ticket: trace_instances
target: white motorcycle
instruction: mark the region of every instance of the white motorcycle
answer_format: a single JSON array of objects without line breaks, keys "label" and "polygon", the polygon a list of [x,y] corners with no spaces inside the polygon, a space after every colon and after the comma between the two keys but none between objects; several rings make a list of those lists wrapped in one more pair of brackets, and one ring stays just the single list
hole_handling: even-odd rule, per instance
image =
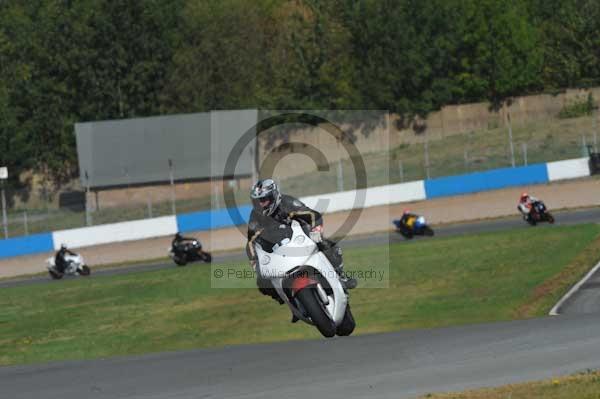
[{"label": "white motorcycle", "polygon": [[291,239],[285,239],[275,245],[272,252],[267,252],[257,243],[256,248],[258,260],[257,271],[262,278],[270,280],[273,286],[281,298],[289,307],[294,317],[293,321],[301,320],[316,327],[324,337],[349,336],[355,328],[355,322],[350,309],[348,294],[342,285],[338,275],[331,264],[322,252],[318,249],[317,244],[306,235],[298,222],[294,220],[291,225],[293,233]]},{"label": "white motorcycle", "polygon": [[48,265],[47,266],[50,276],[54,279],[61,279],[65,275],[75,275],[87,276],[91,274],[91,269],[86,265],[82,256],[78,254],[74,255],[66,254],[65,256],[65,260],[67,264],[63,273],[57,270],[55,262],[55,257],[53,256],[47,259],[46,261]]}]

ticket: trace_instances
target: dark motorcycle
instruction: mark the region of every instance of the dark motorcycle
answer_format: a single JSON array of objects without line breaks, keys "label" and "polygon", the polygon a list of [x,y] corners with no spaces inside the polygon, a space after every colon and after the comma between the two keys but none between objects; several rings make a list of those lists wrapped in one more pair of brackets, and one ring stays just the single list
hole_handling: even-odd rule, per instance
[{"label": "dark motorcycle", "polygon": [[188,262],[202,261],[206,263],[212,263],[212,255],[209,253],[202,250],[202,247],[197,240],[191,240],[189,241],[183,241],[173,244],[169,251],[169,256],[178,266],[185,266]]},{"label": "dark motorcycle", "polygon": [[428,224],[423,216],[416,217],[412,217],[407,220],[406,223],[402,223],[400,219],[396,219],[392,221],[396,227],[396,231],[406,238],[411,240],[415,235],[428,236],[434,236],[434,231]]},{"label": "dark motorcycle", "polygon": [[554,217],[548,211],[544,203],[541,201],[535,201],[532,205],[529,215],[526,220],[530,225],[534,226],[540,222],[548,222],[552,225],[555,221]]}]

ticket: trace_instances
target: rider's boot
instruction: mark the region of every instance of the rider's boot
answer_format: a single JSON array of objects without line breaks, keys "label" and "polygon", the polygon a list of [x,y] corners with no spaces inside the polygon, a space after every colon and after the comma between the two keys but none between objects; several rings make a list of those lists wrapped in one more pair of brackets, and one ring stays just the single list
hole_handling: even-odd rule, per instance
[{"label": "rider's boot", "polygon": [[330,241],[325,241],[322,245],[321,249],[330,262],[336,272],[340,278],[340,282],[341,282],[345,289],[352,289],[356,287],[357,283],[356,279],[347,276],[343,269],[343,264],[342,249]]},{"label": "rider's boot", "polygon": [[356,279],[352,277],[348,277],[344,272],[343,268],[343,264],[342,264],[337,267],[334,267],[336,272],[340,278],[340,280],[344,288],[348,289],[348,290],[356,288],[357,284],[357,280]]}]

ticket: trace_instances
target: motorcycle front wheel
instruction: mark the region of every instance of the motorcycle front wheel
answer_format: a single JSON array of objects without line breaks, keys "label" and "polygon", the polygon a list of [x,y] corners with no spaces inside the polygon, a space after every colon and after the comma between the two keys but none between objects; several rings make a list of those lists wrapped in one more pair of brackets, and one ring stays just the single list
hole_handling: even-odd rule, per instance
[{"label": "motorcycle front wheel", "polygon": [[87,265],[83,265],[79,273],[83,276],[89,276],[91,274],[91,270]]},{"label": "motorcycle front wheel", "polygon": [[344,317],[341,323],[336,330],[336,334],[339,336],[349,336],[354,330],[356,325],[355,321],[351,312],[350,305],[348,304],[345,312]]},{"label": "motorcycle front wheel", "polygon": [[434,236],[434,230],[428,226],[427,225],[424,229],[424,235],[427,236]]},{"label": "motorcycle front wheel", "polygon": [[551,224],[553,224],[555,221],[554,217],[549,213],[546,214],[547,221]]},{"label": "motorcycle front wheel", "polygon": [[537,222],[534,216],[533,215],[528,219],[525,220],[532,226],[536,226]]},{"label": "motorcycle front wheel", "polygon": [[49,270],[49,273],[52,279],[57,280],[61,279],[64,276],[60,273],[56,272],[52,270]]},{"label": "motorcycle front wheel", "polygon": [[298,301],[300,302],[311,320],[323,336],[328,338],[336,335],[336,327],[334,322],[329,317],[325,311],[320,299],[319,298],[315,288],[308,287],[298,292],[296,296]]},{"label": "motorcycle front wheel", "polygon": [[183,255],[176,255],[173,257],[173,261],[179,266],[185,266],[187,263],[187,257],[184,253]]}]

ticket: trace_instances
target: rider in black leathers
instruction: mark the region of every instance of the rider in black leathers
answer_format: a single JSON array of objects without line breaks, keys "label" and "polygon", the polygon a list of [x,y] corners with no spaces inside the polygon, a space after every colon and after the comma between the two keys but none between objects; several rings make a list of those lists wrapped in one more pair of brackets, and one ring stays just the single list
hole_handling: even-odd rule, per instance
[{"label": "rider in black leathers", "polygon": [[65,244],[61,244],[61,247],[55,256],[55,269],[61,273],[64,273],[68,263],[65,258],[65,254],[69,254],[73,256],[76,256],[76,254],[69,250],[67,248]]},{"label": "rider in black leathers", "polygon": [[[248,225],[248,240],[246,251],[251,265],[255,270],[257,259],[254,244],[259,243],[264,250],[269,251],[284,238],[292,238],[291,224],[293,220],[299,221],[311,239],[316,242],[319,248],[328,259],[338,274],[343,285],[348,289],[356,288],[356,280],[345,276],[343,272],[342,250],[333,241],[322,238],[322,215],[317,211],[311,209],[295,198],[284,194],[280,194],[277,184],[271,179],[263,179],[254,184],[251,190],[251,195],[253,206]],[[283,303],[269,281],[257,276],[257,284],[260,292],[271,297],[279,302]]]},{"label": "rider in black leathers", "polygon": [[172,247],[175,248],[179,246],[182,242],[187,241],[194,241],[195,239],[191,237],[186,237],[182,236],[179,232],[177,233],[176,233],[172,241]]}]

